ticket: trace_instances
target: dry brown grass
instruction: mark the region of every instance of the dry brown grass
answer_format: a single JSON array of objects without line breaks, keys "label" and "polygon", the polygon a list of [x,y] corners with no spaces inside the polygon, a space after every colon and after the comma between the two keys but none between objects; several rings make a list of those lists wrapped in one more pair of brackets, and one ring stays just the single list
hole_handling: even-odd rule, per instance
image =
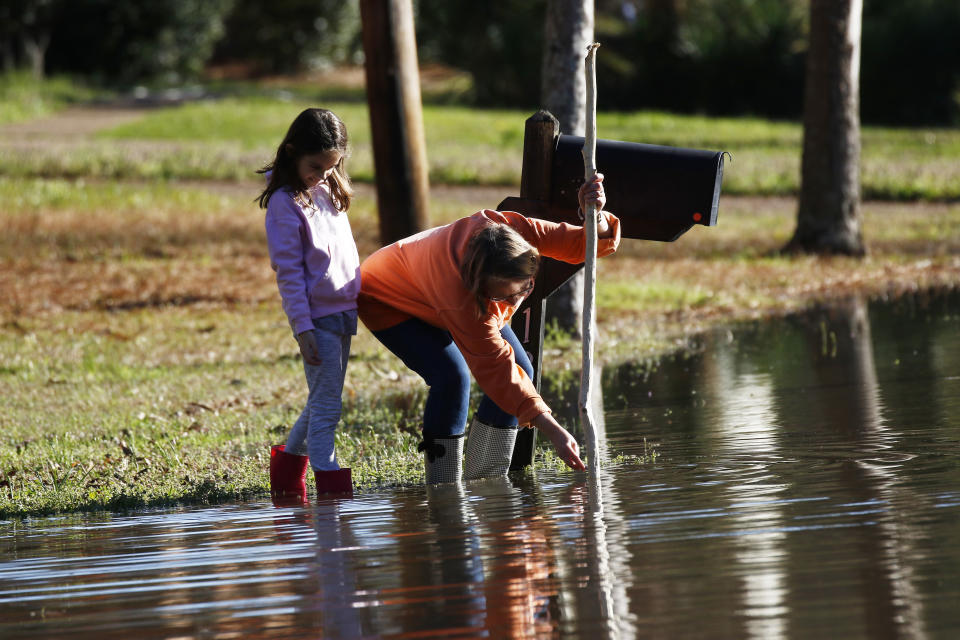
[{"label": "dry brown grass", "polygon": [[[775,254],[792,233],[796,206],[791,198],[723,198],[718,227],[696,227],[672,244],[625,240],[618,254],[599,263],[601,357],[614,357],[660,350],[707,325],[788,312],[822,300],[857,294],[873,297],[926,288],[960,286],[960,204],[864,203],[864,227],[871,254],[865,259],[808,256],[782,257]],[[273,274],[269,267],[260,212],[252,201],[258,187],[257,183],[181,184],[176,189],[204,195],[181,204],[154,197],[128,207],[42,206],[4,213],[7,232],[0,242],[0,312],[9,324],[31,318],[56,323],[57,312],[149,310],[173,306],[212,309],[276,308],[277,320],[281,320]],[[483,187],[470,188],[438,187],[432,191],[432,221],[438,225],[483,207],[493,207],[512,192],[509,188]],[[371,187],[359,184],[351,218],[361,257],[378,248],[375,193]]]},{"label": "dry brown grass", "polygon": [[[185,209],[153,200],[123,210],[60,205],[9,211],[3,216],[7,231],[0,243],[0,312],[9,318],[49,313],[59,310],[126,309],[168,305],[255,304],[275,300],[276,291],[265,248],[261,213],[252,201],[257,184],[182,184],[181,190],[198,190],[214,197],[212,207]],[[775,256],[792,231],[795,202],[787,198],[723,198],[718,227],[696,227],[672,244],[626,240],[616,256],[600,263],[601,286],[614,283],[629,287],[666,286],[678,291],[698,292],[693,301],[662,295],[645,305],[608,308],[606,316],[705,320],[749,315],[798,307],[813,300],[858,292],[873,296],[917,287],[954,286],[960,281],[960,204],[864,203],[865,232],[871,251],[867,259]],[[433,190],[433,222],[440,224],[482,207],[494,207],[511,189],[441,187]],[[362,257],[378,248],[375,196],[371,187],[360,184],[351,217]]]},{"label": "dry brown grass", "polygon": [[[183,185],[181,189],[207,191],[218,197],[214,207],[187,209],[154,205],[154,199],[130,210],[67,205],[31,207],[0,212],[6,231],[0,242],[0,313],[9,317],[31,316],[60,310],[125,309],[176,304],[221,304],[254,303],[276,299],[276,289],[267,254],[261,212],[256,206],[257,183],[237,184]],[[449,221],[458,213],[485,206],[495,206],[502,197],[496,189],[439,189],[434,192],[434,220],[438,223]],[[379,247],[373,189],[361,184],[351,213],[355,237],[362,257]]]}]

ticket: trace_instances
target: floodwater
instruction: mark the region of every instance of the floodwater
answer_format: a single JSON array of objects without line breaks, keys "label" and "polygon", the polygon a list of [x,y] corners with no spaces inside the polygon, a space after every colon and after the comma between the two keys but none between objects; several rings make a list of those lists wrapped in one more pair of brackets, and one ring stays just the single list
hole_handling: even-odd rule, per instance
[{"label": "floodwater", "polygon": [[552,638],[954,638],[960,636],[960,298],[953,293],[910,297],[889,304],[852,299],[799,316],[704,334],[695,353],[666,360],[654,368],[634,363],[603,372],[608,463],[596,483],[582,475],[550,471],[456,487],[411,488],[314,503],[308,508],[280,508],[261,502],[116,515],[76,515],[0,524],[0,638]]}]

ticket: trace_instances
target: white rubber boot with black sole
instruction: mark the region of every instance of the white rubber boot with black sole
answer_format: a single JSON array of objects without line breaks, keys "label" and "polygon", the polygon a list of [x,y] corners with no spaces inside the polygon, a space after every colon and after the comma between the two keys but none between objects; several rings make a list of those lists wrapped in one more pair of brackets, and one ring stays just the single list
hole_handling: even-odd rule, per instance
[{"label": "white rubber boot with black sole", "polygon": [[429,440],[425,440],[418,446],[418,450],[424,452],[425,477],[426,484],[450,483],[460,482],[463,468],[463,457],[464,439],[462,435],[442,438],[433,438]]},{"label": "white rubber boot with black sole", "polygon": [[506,476],[510,466],[518,430],[518,426],[504,427],[489,425],[474,418],[471,423],[468,432],[464,468],[464,480],[471,480]]}]

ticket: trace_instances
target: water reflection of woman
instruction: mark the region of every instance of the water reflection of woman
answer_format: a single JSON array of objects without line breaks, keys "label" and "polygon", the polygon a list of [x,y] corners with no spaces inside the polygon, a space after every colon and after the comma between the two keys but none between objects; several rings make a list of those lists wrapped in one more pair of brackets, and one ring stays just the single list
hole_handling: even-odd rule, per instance
[{"label": "water reflection of woman", "polygon": [[427,487],[429,501],[411,500],[395,511],[400,531],[418,530],[417,535],[396,536],[399,585],[394,582],[389,590],[392,612],[381,608],[380,613],[391,617],[380,624],[397,626],[412,636],[455,637],[477,636],[499,638],[556,637],[558,622],[552,616],[552,605],[559,596],[550,578],[558,572],[550,542],[554,537],[548,521],[525,510],[523,494],[505,477],[464,484],[440,484]]}]

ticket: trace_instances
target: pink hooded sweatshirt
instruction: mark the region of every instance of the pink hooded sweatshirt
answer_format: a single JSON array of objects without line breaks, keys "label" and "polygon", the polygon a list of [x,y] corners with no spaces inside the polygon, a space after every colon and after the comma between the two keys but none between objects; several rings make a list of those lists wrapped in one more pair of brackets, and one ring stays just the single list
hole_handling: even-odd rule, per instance
[{"label": "pink hooded sweatshirt", "polygon": [[313,206],[301,206],[288,190],[277,190],[270,198],[265,216],[265,226],[271,265],[275,272],[283,307],[295,335],[313,329],[312,319],[356,309],[361,280],[359,257],[346,212],[339,211],[334,205],[328,185],[322,184],[311,191]]}]

